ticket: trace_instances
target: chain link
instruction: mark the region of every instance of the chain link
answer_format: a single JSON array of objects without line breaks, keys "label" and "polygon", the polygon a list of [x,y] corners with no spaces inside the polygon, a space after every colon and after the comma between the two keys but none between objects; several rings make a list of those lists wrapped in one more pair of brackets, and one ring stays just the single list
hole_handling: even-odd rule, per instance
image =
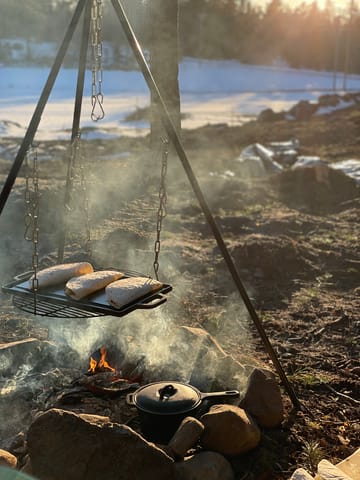
[{"label": "chain link", "polygon": [[161,246],[161,238],[160,240],[163,219],[166,217],[167,191],[166,193],[166,180],[168,160],[169,147],[169,143],[168,139],[162,137],[162,160],[161,175],[159,193],[159,206],[157,214],[157,223],[156,230],[157,234],[155,243],[154,248],[155,256],[153,266],[156,280],[158,280],[159,261],[159,257]]},{"label": "chain link", "polygon": [[[88,186],[87,169],[83,160],[82,153],[79,146],[79,167],[80,187],[82,195],[82,209],[84,213],[85,221],[85,234],[84,249],[86,252],[89,260],[92,256],[91,233],[90,224],[89,201],[88,192]],[[80,138],[78,139],[79,143],[80,143]]]},{"label": "chain link", "polygon": [[[80,227],[84,226],[85,234],[85,238],[83,241],[83,248],[90,259],[92,255],[89,206],[88,187],[87,170],[81,149],[81,136],[79,132],[71,144],[71,154],[69,176],[69,187],[68,200],[65,206],[67,213],[67,221],[68,227]],[[85,225],[81,222],[85,217]],[[78,213],[79,217],[75,217],[76,213]],[[71,223],[70,214],[73,218]],[[75,196],[76,191],[79,195]]]},{"label": "chain link", "polygon": [[29,151],[26,154],[24,161],[25,179],[25,188],[24,197],[25,205],[24,222],[25,224],[24,239],[28,241],[32,241],[32,236],[29,236],[29,231],[32,225],[33,215],[32,217],[32,212],[30,184],[30,171],[29,158],[30,154]]},{"label": "chain link", "polygon": [[75,175],[75,165],[79,150],[79,135],[78,133],[71,144],[69,168],[68,177],[69,186],[68,187],[68,194],[65,205],[65,209],[69,214],[72,210],[73,198],[73,187]]},{"label": "chain link", "polygon": [[[32,283],[32,287],[34,294],[34,313],[36,313],[36,306],[38,286],[38,282],[37,273],[39,265],[39,252],[38,248],[39,240],[39,209],[40,203],[38,158],[36,148],[31,147],[27,153],[25,159],[26,176],[25,183],[25,231],[24,236],[25,240],[33,242],[32,267],[33,272]],[[30,171],[31,172],[32,186],[30,179]],[[32,160],[32,167],[29,165]]]},{"label": "chain link", "polygon": [[102,0],[92,0],[91,15],[91,33],[92,57],[92,84],[91,103],[92,105],[91,118],[94,122],[103,119],[105,115],[103,104],[104,97],[102,92],[103,74],[102,58],[103,56],[102,35],[103,25],[103,9]]}]

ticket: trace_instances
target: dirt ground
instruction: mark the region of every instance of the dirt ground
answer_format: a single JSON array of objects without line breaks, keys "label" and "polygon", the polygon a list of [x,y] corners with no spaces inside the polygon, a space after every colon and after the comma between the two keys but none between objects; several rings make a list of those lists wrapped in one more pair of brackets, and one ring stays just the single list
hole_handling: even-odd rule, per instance
[{"label": "dirt ground", "polygon": [[[227,246],[272,345],[302,407],[300,411],[293,412],[291,400],[283,387],[286,418],[281,428],[264,431],[261,446],[241,461],[232,460],[237,479],[287,479],[299,465],[314,473],[319,459],[326,458],[336,464],[360,447],[359,407],[360,364],[359,355],[360,333],[360,223],[360,188],[342,173],[332,170],[319,177],[314,169],[292,170],[259,178],[244,178],[237,158],[244,147],[255,142],[264,144],[298,138],[302,155],[319,156],[327,162],[360,158],[360,109],[353,108],[306,121],[250,122],[241,127],[209,126],[193,131],[184,131],[182,139],[191,164]],[[175,320],[201,326],[222,340],[225,349],[238,359],[244,347],[240,339],[222,336],[221,323],[231,300],[233,309],[245,310],[210,229],[178,158],[171,154],[169,159],[167,185],[167,211],[161,234],[160,273],[173,285],[175,299],[167,302]],[[135,248],[138,255],[131,257],[134,270],[151,272],[156,219],[160,167],[159,156],[147,155],[148,139],[124,139],[98,140],[85,145],[85,158],[91,165],[91,223],[94,255],[99,264],[113,265],[121,258],[129,259],[128,249]],[[50,142],[40,146],[42,202],[52,211],[43,213],[40,222],[42,243],[41,255],[49,260],[55,249],[66,165],[63,145]],[[19,176],[0,223],[2,256],[1,261],[8,278],[28,267],[32,246],[24,248],[22,242],[24,218],[22,198],[25,182],[23,173]],[[35,336],[46,339],[46,332],[33,318],[24,322],[24,317],[11,309],[7,295],[2,295],[3,313],[0,318],[0,343]],[[254,325],[248,320],[253,342],[253,353],[273,370],[272,364]],[[10,162],[5,158],[0,161],[1,179],[5,178]],[[175,294],[179,276],[182,280],[181,294]],[[14,140],[6,140],[10,152],[14,145]],[[5,253],[6,246],[17,255]],[[45,155],[55,158],[46,161]]]}]

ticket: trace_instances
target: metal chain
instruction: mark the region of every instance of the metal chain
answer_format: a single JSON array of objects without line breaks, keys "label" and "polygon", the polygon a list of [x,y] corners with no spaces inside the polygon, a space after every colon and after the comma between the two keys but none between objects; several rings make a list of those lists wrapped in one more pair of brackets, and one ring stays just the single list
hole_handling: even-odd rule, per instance
[{"label": "metal chain", "polygon": [[[91,258],[92,254],[91,238],[90,221],[89,207],[88,186],[87,169],[83,159],[83,156],[79,146],[79,167],[80,187],[82,194],[82,208],[84,213],[85,219],[85,237],[84,248],[86,252],[89,259]],[[78,141],[80,145],[80,136]]]},{"label": "metal chain", "polygon": [[30,154],[27,150],[24,161],[25,177],[25,188],[24,197],[25,205],[24,222],[25,224],[24,239],[28,241],[32,241],[32,236],[29,236],[29,231],[32,225],[33,216],[32,215],[31,202],[30,179],[30,171],[29,158]]},{"label": "metal chain", "polygon": [[73,187],[75,175],[75,167],[76,159],[78,155],[79,147],[79,134],[77,134],[70,146],[70,156],[68,176],[68,182],[69,182],[66,202],[65,204],[65,208],[68,213],[70,213],[72,209],[73,199]]},{"label": "metal chain", "polygon": [[167,167],[168,163],[169,143],[168,139],[162,137],[162,160],[161,175],[159,193],[159,206],[157,214],[157,235],[154,247],[155,255],[153,266],[156,280],[158,280],[159,260],[159,255],[161,247],[161,241],[160,239],[163,219],[166,217],[166,206],[167,200],[166,183]]},{"label": "metal chain", "polygon": [[[90,223],[89,204],[88,191],[87,170],[81,150],[81,136],[79,132],[71,144],[71,154],[69,176],[69,185],[68,200],[65,206],[68,214],[68,226],[70,226],[70,214],[75,214],[76,209],[80,214],[82,219],[85,218],[85,232],[84,249],[90,259],[92,254],[91,247],[91,236]],[[75,198],[74,193],[76,189],[81,194],[81,198]],[[81,226],[81,222],[75,219],[74,225]]]},{"label": "metal chain", "polygon": [[94,122],[103,119],[105,115],[103,104],[103,99],[104,99],[102,91],[103,73],[102,58],[103,52],[102,48],[103,10],[102,0],[92,0],[91,15],[91,41],[93,58],[92,59],[92,88],[91,101],[92,105],[91,118]]},{"label": "metal chain", "polygon": [[[32,283],[32,287],[34,294],[34,313],[36,313],[36,299],[38,288],[38,282],[37,273],[39,265],[39,253],[38,249],[39,237],[39,223],[38,225],[40,200],[39,189],[39,179],[38,158],[36,148],[31,147],[27,153],[25,158],[26,172],[25,195],[25,231],[24,238],[28,241],[33,241],[32,267],[33,271]],[[31,173],[32,181],[32,187],[30,184],[30,172],[31,168],[30,163],[30,158],[32,161],[32,169]],[[31,235],[29,233],[31,229]]]}]

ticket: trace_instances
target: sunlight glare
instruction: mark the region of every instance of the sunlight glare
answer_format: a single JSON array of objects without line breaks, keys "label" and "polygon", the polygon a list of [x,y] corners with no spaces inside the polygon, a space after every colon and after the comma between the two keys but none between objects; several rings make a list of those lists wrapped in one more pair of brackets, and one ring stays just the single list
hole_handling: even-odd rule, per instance
[{"label": "sunlight glare", "polygon": [[[332,0],[331,2],[337,12],[345,12],[349,10],[351,2],[351,0]],[[289,7],[294,8],[302,4],[302,3],[307,4],[311,4],[315,0],[282,0],[283,5]],[[324,9],[328,0],[316,0],[317,5],[320,9]],[[269,4],[271,0],[258,0],[258,2],[261,6],[265,7]],[[358,2],[355,0],[355,6]]]}]

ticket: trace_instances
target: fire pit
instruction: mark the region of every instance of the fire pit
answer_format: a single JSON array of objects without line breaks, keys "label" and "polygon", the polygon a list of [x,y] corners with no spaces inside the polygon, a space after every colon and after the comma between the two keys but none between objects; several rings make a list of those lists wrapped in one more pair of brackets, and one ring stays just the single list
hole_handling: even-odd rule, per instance
[{"label": "fire pit", "polygon": [[125,377],[121,369],[118,370],[110,365],[107,359],[107,348],[103,346],[91,354],[89,361],[89,369],[85,377],[80,380],[81,385],[96,395],[111,398],[115,398],[125,394],[130,390],[136,390],[126,395],[126,402],[129,407],[135,407],[137,414],[140,431],[147,440],[163,444],[167,444],[181,423],[183,419],[189,416],[197,417],[205,413],[213,403],[225,403],[239,397],[241,393],[237,390],[232,390],[204,393],[195,387],[187,383],[176,381],[159,381],[139,386],[142,379],[139,367],[133,370],[128,377]]}]

